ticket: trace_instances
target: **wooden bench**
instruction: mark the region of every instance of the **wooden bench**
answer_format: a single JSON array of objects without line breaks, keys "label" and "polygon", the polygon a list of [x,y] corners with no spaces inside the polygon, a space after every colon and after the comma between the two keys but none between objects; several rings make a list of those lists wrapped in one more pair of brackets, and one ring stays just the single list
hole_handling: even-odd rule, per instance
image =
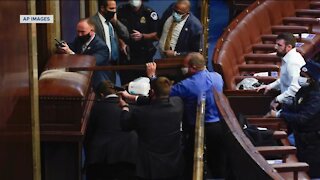
[{"label": "wooden bench", "polygon": [[[279,67],[281,60],[275,55],[270,55],[271,52],[275,52],[275,39],[280,32],[289,32],[298,34],[297,41],[304,44],[296,48],[307,60],[313,57],[316,53],[320,51],[320,35],[316,34],[313,38],[302,38],[302,33],[311,33],[310,26],[317,24],[318,20],[312,17],[297,17],[295,12],[306,11],[306,8],[310,7],[311,2],[308,0],[304,0],[303,3],[299,1],[259,0],[258,0],[252,4],[232,21],[226,29],[216,44],[213,59],[214,69],[223,76],[226,90],[234,90],[236,82],[235,79],[241,79],[245,78],[244,76],[252,74],[252,72],[260,72],[262,71],[269,72],[279,71]],[[261,82],[271,81],[272,77],[264,77]],[[308,10],[315,13],[320,10]]]},{"label": "wooden bench", "polygon": [[[283,119],[279,118],[267,118],[259,116],[247,116],[246,118],[248,123],[259,127],[263,127],[268,128],[274,130],[275,134],[275,136],[274,137],[278,139],[284,146],[289,146],[290,144],[286,133],[284,134],[283,132],[287,131],[287,124]],[[297,163],[298,161],[297,157],[296,157],[295,153],[293,154],[289,154],[284,157],[283,158],[283,162],[292,162]],[[287,172],[285,176],[292,176],[292,178],[296,178],[296,175],[298,179],[307,179],[309,178],[307,174],[303,172],[301,172],[298,174],[294,173],[293,175],[289,173],[289,175]],[[283,168],[283,166],[279,164],[279,167]],[[275,168],[278,168],[277,164],[276,166],[275,164]],[[283,170],[279,170],[279,172],[283,172]],[[302,166],[301,168],[307,168],[303,166]],[[293,148],[292,151],[296,151]],[[297,166],[298,170],[300,167],[298,168]],[[307,170],[302,170],[305,171]]]},{"label": "wooden bench", "polygon": [[[305,163],[295,162],[288,162],[280,164],[274,165],[268,164],[266,160],[261,154],[282,153],[280,154],[295,153],[295,147],[289,147],[289,148],[285,146],[281,147],[254,147],[253,145],[243,132],[242,128],[240,127],[239,123],[232,110],[226,97],[221,93],[219,93],[214,90],[215,101],[222,116],[222,126],[225,133],[225,139],[227,156],[231,159],[228,159],[228,164],[230,164],[234,177],[242,178],[243,177],[249,177],[253,179],[287,179],[291,177],[298,179],[298,172],[307,170],[309,166]],[[285,174],[279,174],[279,172],[290,172],[291,176],[289,177]]]}]

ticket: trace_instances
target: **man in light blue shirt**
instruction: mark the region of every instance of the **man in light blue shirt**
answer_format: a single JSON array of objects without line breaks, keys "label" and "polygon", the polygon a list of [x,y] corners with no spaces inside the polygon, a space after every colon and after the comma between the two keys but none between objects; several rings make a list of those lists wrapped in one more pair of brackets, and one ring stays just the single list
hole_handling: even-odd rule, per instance
[{"label": "man in light blue shirt", "polygon": [[206,97],[205,123],[218,122],[220,118],[216,104],[213,95],[213,88],[222,93],[223,87],[223,81],[221,77],[222,76],[215,72],[210,72],[206,69],[204,60],[198,60],[202,55],[198,53],[190,53],[188,58],[190,58],[189,63],[187,59],[184,69],[188,72],[185,74],[190,76],[182,81],[174,85],[171,90],[170,96],[178,96],[182,98],[184,102],[186,111],[185,112],[185,118],[186,122],[190,125],[195,125],[198,98],[204,93]]}]

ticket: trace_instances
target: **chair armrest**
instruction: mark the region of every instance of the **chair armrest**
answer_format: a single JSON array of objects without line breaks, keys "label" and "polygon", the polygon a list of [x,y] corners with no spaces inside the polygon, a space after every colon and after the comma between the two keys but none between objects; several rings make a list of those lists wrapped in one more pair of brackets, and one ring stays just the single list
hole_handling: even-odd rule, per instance
[{"label": "chair armrest", "polygon": [[260,72],[264,72],[279,71],[279,67],[278,65],[266,64],[245,64],[243,65],[239,65],[238,67],[239,71],[243,71]]},{"label": "chair armrest", "polygon": [[320,2],[318,1],[311,1],[310,3],[309,1],[310,7],[311,9],[315,9],[320,8]]},{"label": "chair armrest", "polygon": [[300,162],[292,162],[288,163],[284,163],[276,164],[272,164],[272,167],[278,171],[279,172],[293,172],[304,171],[308,171],[309,167],[310,166],[306,163]]},{"label": "chair armrest", "polygon": [[[276,39],[278,35],[276,34],[265,34],[260,36],[263,43],[267,42],[265,41],[270,41],[274,43],[275,43]],[[295,35],[295,37],[297,41],[297,42],[301,42],[301,38],[300,37],[296,37]]]},{"label": "chair armrest", "polygon": [[275,44],[254,44],[252,47],[253,52],[260,51],[266,51],[271,52],[269,51],[274,52],[276,51],[275,46]]},{"label": "chair armrest", "polygon": [[274,25],[276,26],[272,26],[271,29],[273,33],[288,32],[295,34],[309,33],[309,27],[303,26],[299,26],[283,25]]},{"label": "chair armrest", "polygon": [[[299,176],[298,172],[305,172],[309,170],[309,165],[307,163],[299,162],[291,162],[289,163],[284,163],[276,164],[272,164],[272,167],[277,170],[277,172],[281,173],[282,172],[284,173],[289,172],[293,172],[293,178],[294,180],[298,180],[299,178]],[[310,178],[306,176],[305,176],[308,180]]]},{"label": "chair armrest", "polygon": [[298,24],[307,25],[319,24],[320,22],[317,18],[307,17],[284,17],[283,19],[283,23],[285,24],[294,23]]},{"label": "chair armrest", "polygon": [[260,36],[262,37],[261,38],[262,42],[271,41],[275,43],[276,39],[278,35],[274,34],[264,34]]},{"label": "chair armrest", "polygon": [[275,139],[282,139],[287,138],[287,133],[284,131],[274,131],[273,136]]},{"label": "chair armrest", "polygon": [[246,62],[251,61],[258,62],[256,61],[261,61],[265,63],[267,62],[278,63],[276,62],[281,62],[281,58],[277,56],[274,54],[246,54],[244,57],[244,58]]},{"label": "chair armrest", "polygon": [[320,15],[320,10],[318,9],[297,9],[296,12],[296,16],[304,16],[319,17]]},{"label": "chair armrest", "polygon": [[279,118],[271,118],[255,117],[248,117],[246,118],[249,124],[253,124],[259,126],[264,126],[264,125],[268,126],[272,125],[274,126],[278,126],[278,129],[272,129],[275,130],[287,130],[287,123],[283,120],[285,119]]},{"label": "chair armrest", "polygon": [[264,156],[275,155],[282,155],[295,154],[296,152],[296,147],[292,146],[261,146],[259,147],[255,147],[258,152],[262,155]]}]

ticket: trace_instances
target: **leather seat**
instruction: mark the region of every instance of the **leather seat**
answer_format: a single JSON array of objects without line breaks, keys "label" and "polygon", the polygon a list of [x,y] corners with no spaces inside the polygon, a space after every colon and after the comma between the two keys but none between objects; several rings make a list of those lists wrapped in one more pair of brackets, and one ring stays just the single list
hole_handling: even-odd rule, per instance
[{"label": "leather seat", "polygon": [[90,83],[91,82],[92,72],[88,71],[84,72],[83,71],[77,72],[68,72],[67,69],[71,67],[90,67],[95,66],[95,59],[93,56],[83,55],[53,55],[49,60],[46,67],[47,70],[42,73],[39,79],[40,117],[41,120],[42,130],[55,131],[62,130],[60,131],[79,130],[84,120],[84,114],[88,113],[91,108],[92,101],[86,101],[94,98],[94,94],[92,91]]},{"label": "leather seat", "polygon": [[[283,25],[283,17],[286,16],[294,15],[297,7],[303,7],[300,3],[296,3],[292,1],[274,1],[265,1],[261,4],[257,3],[254,5],[249,7],[248,10],[242,13],[234,20],[223,34],[223,39],[216,45],[220,47],[214,55],[215,67],[223,75],[227,89],[233,89],[235,86],[235,79],[240,79],[244,76],[251,75],[255,72],[259,72],[263,69],[269,72],[275,70],[280,63],[280,59],[267,54],[275,51],[275,38],[277,37],[277,33],[291,31],[298,32],[302,31],[303,32],[307,31],[307,27],[294,25],[295,26],[289,26]],[[300,47],[296,49],[307,59],[313,56],[316,51],[318,51],[316,46],[319,42],[320,36],[317,35],[311,40],[303,38],[298,38],[296,39],[304,44]],[[288,12],[282,12],[284,7],[288,7]],[[260,67],[265,66],[264,69]]]}]

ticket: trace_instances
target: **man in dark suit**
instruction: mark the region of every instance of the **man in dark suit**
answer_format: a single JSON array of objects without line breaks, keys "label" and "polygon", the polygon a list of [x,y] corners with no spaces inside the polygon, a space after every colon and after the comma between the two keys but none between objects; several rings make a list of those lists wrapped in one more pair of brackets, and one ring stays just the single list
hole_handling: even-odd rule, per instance
[{"label": "man in dark suit", "polygon": [[125,180],[130,179],[134,176],[136,153],[137,143],[137,136],[135,131],[127,132],[122,131],[120,124],[121,109],[118,105],[119,101],[119,97],[117,96],[112,83],[109,81],[104,81],[98,88],[99,95],[101,98],[95,102],[90,118],[85,141],[86,163],[86,174],[88,180],[97,179],[121,179]]},{"label": "man in dark suit", "polygon": [[181,144],[181,138],[180,125],[183,114],[183,101],[178,97],[169,97],[169,93],[171,88],[171,83],[166,77],[160,77],[155,80],[151,81],[151,89],[150,93],[151,101],[149,105],[139,106],[134,109],[129,108],[125,101],[120,98],[120,105],[122,106],[121,123],[122,128],[126,130],[136,130],[138,137],[138,158],[136,168],[137,166],[137,176],[141,179],[179,179],[180,176],[183,169],[183,158]]},{"label": "man in dark suit", "polygon": [[159,23],[159,27],[158,36],[160,38],[159,42],[160,52],[163,57],[171,57],[181,55],[185,55],[189,52],[201,52],[203,44],[203,30],[202,26],[200,22],[190,11],[190,7],[191,5],[189,0],[178,0],[172,7],[165,11]]},{"label": "man in dark suit", "polygon": [[[117,10],[116,4],[116,0],[98,0],[98,11],[95,15],[90,18],[95,26],[95,31],[98,36],[104,41],[108,48],[110,54],[109,59],[112,64],[119,64],[120,54],[119,48],[119,44],[123,43],[129,39],[129,33],[127,29],[117,18],[116,10]],[[119,86],[121,85],[120,78],[117,73],[113,73],[113,77],[110,79],[114,82]]]},{"label": "man in dark suit", "polygon": [[[89,19],[83,19],[78,22],[77,27],[77,36],[73,42],[68,45],[68,44],[64,42],[61,44],[63,45],[58,47],[58,52],[68,54],[78,54],[91,55],[95,57],[96,59],[96,65],[99,66],[103,66],[110,65],[108,48],[102,40],[95,34],[93,25],[90,21]],[[105,71],[98,71],[94,73],[92,81],[92,85],[95,90],[103,80],[110,80],[110,76],[111,72]]]}]

